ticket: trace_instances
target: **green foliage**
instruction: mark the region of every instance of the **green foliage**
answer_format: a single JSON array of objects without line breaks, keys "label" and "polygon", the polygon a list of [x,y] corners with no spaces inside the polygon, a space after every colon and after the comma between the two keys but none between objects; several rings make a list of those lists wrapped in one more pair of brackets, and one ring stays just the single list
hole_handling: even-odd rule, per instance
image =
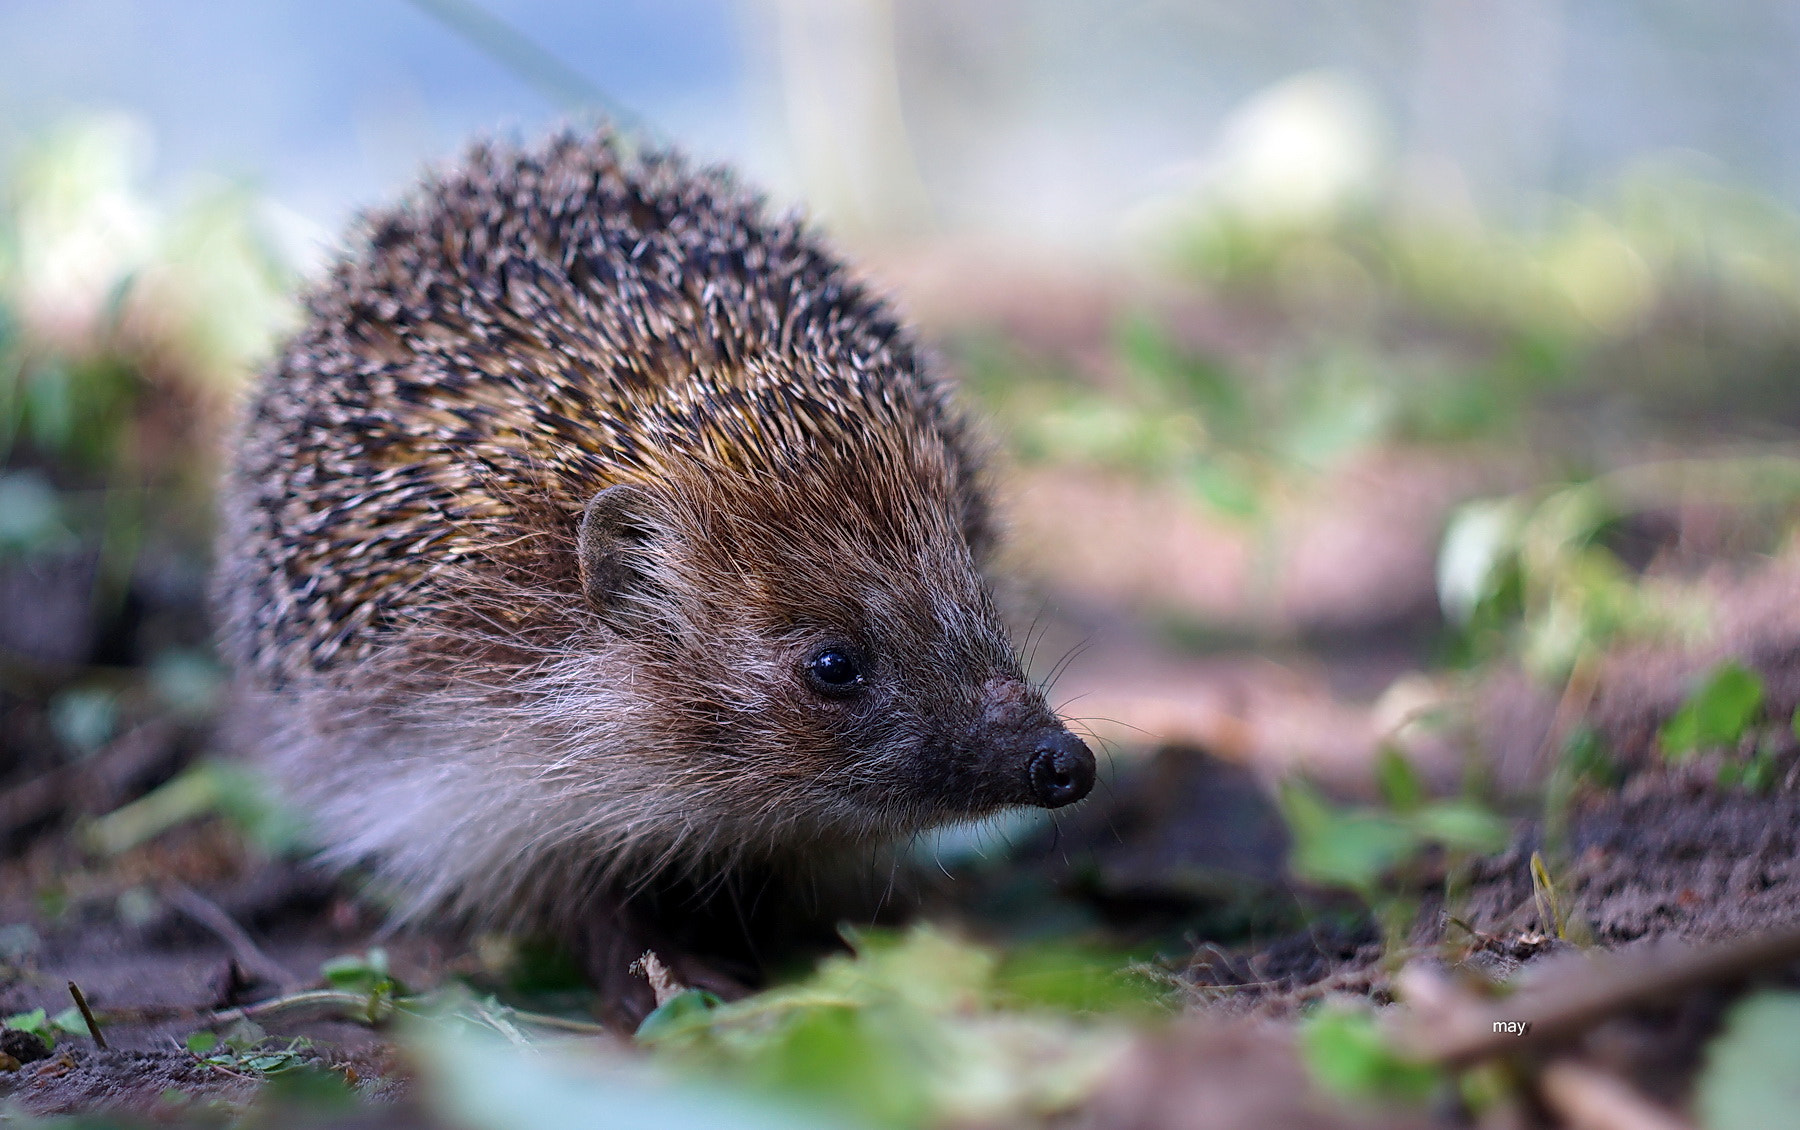
[{"label": "green foliage", "polygon": [[1702,749],[1733,748],[1760,716],[1764,699],[1764,683],[1758,674],[1733,661],[1727,661],[1714,668],[1702,683],[1693,690],[1678,711],[1660,730],[1659,743],[1665,756],[1671,760],[1681,760]]},{"label": "green foliage", "polygon": [[[1456,798],[1429,802],[1418,800],[1409,808],[1388,810],[1331,804],[1305,782],[1290,778],[1280,789],[1280,805],[1294,839],[1290,865],[1298,878],[1323,885],[1346,887],[1366,895],[1377,892],[1383,878],[1433,844],[1458,851],[1493,852],[1505,846],[1508,834],[1505,821],[1472,800]],[[1409,796],[1423,797],[1411,783],[1405,787]]]},{"label": "green foliage", "polygon": [[855,956],[827,959],[808,980],[725,1006],[694,992],[673,998],[647,1020],[638,1039],[684,1069],[728,1078],[874,1125],[914,1126],[951,1120],[978,1121],[1024,1112],[1046,1113],[1067,1108],[1095,1083],[1109,1056],[1122,1048],[1126,1029],[1114,1018],[1158,1011],[1161,994],[1147,978],[1094,955],[1065,947],[1001,955],[922,926],[902,935],[857,935]]},{"label": "green foliage", "polygon": [[[87,606],[58,628],[76,640],[109,640],[105,671],[82,668],[96,657],[71,651],[67,662],[8,679],[12,705],[35,727],[40,719],[70,757],[85,757],[153,712],[199,722],[215,709],[220,681],[199,650],[205,628],[194,619],[162,618],[161,597],[139,603],[147,577],[139,553],[154,551],[158,576],[183,583],[206,568],[213,467],[211,434],[234,390],[294,318],[293,277],[274,245],[262,201],[237,188],[160,208],[143,190],[142,137],[124,120],[91,118],[9,147],[0,176],[0,567],[57,571],[73,597],[88,589]],[[133,618],[141,608],[151,629],[140,633]]]},{"label": "green foliage", "polygon": [[1568,922],[1558,888],[1541,853],[1533,852],[1529,861],[1534,901],[1540,922],[1551,931],[1553,938],[1562,939],[1567,937]]},{"label": "green foliage", "polygon": [[1377,786],[1383,800],[1392,810],[1403,813],[1415,813],[1425,805],[1427,796],[1424,784],[1413,765],[1394,747],[1385,744],[1377,753],[1375,769]]},{"label": "green foliage", "polygon": [[295,1037],[280,1045],[255,1025],[244,1025],[222,1036],[210,1031],[196,1031],[184,1040],[185,1049],[202,1065],[240,1074],[259,1076],[274,1076],[306,1067],[316,1058],[311,1050],[311,1041],[303,1037]]},{"label": "green foliage", "polygon": [[1765,794],[1773,788],[1780,773],[1775,751],[1766,739],[1759,743],[1748,759],[1741,762],[1728,760],[1721,762],[1716,776],[1720,788],[1740,788],[1747,792],[1755,794]]},{"label": "green foliage", "polygon": [[[1781,361],[1800,345],[1800,283],[1786,250],[1800,248],[1800,216],[1771,201],[1668,168],[1627,177],[1612,197],[1587,205],[1564,203],[1528,232],[1419,214],[1407,199],[1346,198],[1302,215],[1272,215],[1263,194],[1200,193],[1172,213],[1158,240],[1191,293],[1176,309],[1210,311],[1214,318],[1135,315],[1120,322],[1108,361],[1084,378],[1066,360],[1034,358],[980,338],[958,349],[973,388],[1002,413],[1026,458],[1126,469],[1182,487],[1227,514],[1255,517],[1290,484],[1380,444],[1510,437],[1554,394],[1612,395],[1623,385],[1673,406],[1760,412],[1769,394],[1792,397]],[[1604,604],[1564,609],[1540,661],[1566,668],[1571,640],[1641,610]],[[1209,321],[1249,323],[1255,334],[1198,334],[1187,327]],[[1460,621],[1481,596],[1465,589],[1455,596]]]},{"label": "green foliage", "polygon": [[993,973],[992,1000],[998,1009],[1047,1010],[1073,1016],[1104,1016],[1147,1017],[1163,1013],[1167,1005],[1155,983],[1143,971],[1130,967],[1121,968],[1118,956],[1065,942],[1043,942],[1002,952]]},{"label": "green foliage", "polygon": [[1398,961],[1415,912],[1416,878],[1411,874],[1434,847],[1454,854],[1495,852],[1509,840],[1506,822],[1471,798],[1429,799],[1413,767],[1397,751],[1385,750],[1378,761],[1377,774],[1386,807],[1334,805],[1307,783],[1295,777],[1281,783],[1278,800],[1292,838],[1289,865],[1294,875],[1305,882],[1351,890],[1369,906],[1381,928],[1389,959]]},{"label": "green foliage", "polygon": [[718,1079],[669,1078],[619,1058],[520,1046],[463,1024],[436,1023],[411,1029],[407,1048],[420,1067],[424,1100],[446,1123],[475,1130],[714,1130],[822,1130],[847,1126],[842,1117],[826,1118],[770,1096],[726,1088]]},{"label": "green foliage", "polygon": [[1800,1108],[1800,992],[1766,991],[1741,999],[1726,1016],[1724,1028],[1706,1049],[1705,1064],[1696,1085],[1694,1107],[1704,1130],[1776,1130],[1794,1125],[1794,1112]]},{"label": "green foliage", "polygon": [[1331,1091],[1360,1100],[1383,1100],[1406,1103],[1421,1103],[1447,1081],[1440,1070],[1405,1059],[1392,1050],[1369,1007],[1332,1002],[1312,1010],[1303,1020],[1298,1031],[1298,1049],[1312,1076]]},{"label": "green foliage", "polygon": [[67,1036],[91,1037],[85,1019],[77,1008],[71,1006],[52,1016],[42,1008],[12,1015],[0,1020],[0,1026],[32,1033],[44,1041],[47,1046],[54,1048],[60,1038]]},{"label": "green foliage", "polygon": [[9,1016],[0,1022],[0,1026],[33,1034],[43,1040],[48,1047],[55,1047],[57,1033],[54,1025],[48,1020],[46,1010],[41,1008]]},{"label": "green foliage", "polygon": [[321,975],[332,988],[355,993],[404,993],[396,979],[391,975],[386,950],[380,947],[373,947],[362,955],[340,955],[321,964]]},{"label": "green foliage", "polygon": [[710,1022],[705,1015],[721,1006],[723,1002],[716,994],[701,989],[688,989],[674,995],[659,1005],[641,1022],[635,1034],[637,1041],[651,1044],[693,1030]]},{"label": "green foliage", "polygon": [[1757,527],[1784,528],[1800,507],[1800,463],[1782,457],[1679,461],[1623,467],[1594,479],[1543,493],[1470,503],[1456,511],[1447,526],[1438,560],[1438,594],[1445,613],[1464,633],[1464,650],[1474,659],[1502,652],[1516,654],[1530,671],[1549,682],[1565,681],[1580,662],[1622,641],[1689,641],[1699,637],[1713,617],[1712,597],[1701,584],[1634,574],[1605,543],[1609,534],[1636,515],[1705,496],[1733,509],[1758,514]]},{"label": "green foliage", "polygon": [[258,776],[241,766],[217,762],[199,762],[145,795],[87,824],[83,836],[90,850],[102,855],[115,855],[148,841],[180,825],[209,816],[219,816],[231,821],[249,840],[273,855],[298,851],[307,844],[303,822],[274,799]]},{"label": "green foliage", "polygon": [[367,998],[363,1007],[364,1017],[371,1025],[378,1024],[392,1014],[397,999],[408,994],[406,987],[390,973],[387,952],[382,947],[373,947],[362,955],[342,955],[328,960],[321,965],[321,974],[331,988]]}]

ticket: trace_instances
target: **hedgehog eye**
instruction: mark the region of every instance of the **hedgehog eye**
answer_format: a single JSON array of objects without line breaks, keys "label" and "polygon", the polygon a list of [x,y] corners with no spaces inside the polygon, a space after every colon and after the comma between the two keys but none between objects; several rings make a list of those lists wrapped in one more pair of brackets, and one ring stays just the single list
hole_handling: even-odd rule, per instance
[{"label": "hedgehog eye", "polygon": [[820,693],[832,697],[842,697],[855,692],[865,683],[859,663],[847,649],[840,647],[829,647],[815,654],[806,664],[806,675],[813,688]]}]

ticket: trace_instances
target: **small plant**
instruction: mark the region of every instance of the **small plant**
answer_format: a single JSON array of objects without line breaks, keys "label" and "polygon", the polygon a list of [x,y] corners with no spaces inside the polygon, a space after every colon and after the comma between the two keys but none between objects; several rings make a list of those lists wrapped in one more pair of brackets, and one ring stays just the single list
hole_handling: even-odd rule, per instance
[{"label": "small plant", "polygon": [[1677,712],[1660,730],[1659,743],[1665,757],[1671,761],[1685,760],[1701,750],[1717,748],[1735,748],[1745,733],[1759,721],[1764,701],[1764,682],[1758,674],[1733,661],[1727,661],[1714,668],[1700,685],[1691,693]]},{"label": "small plant", "polygon": [[732,1078],[761,1090],[878,1126],[1013,1123],[1021,1110],[1047,1115],[1069,1111],[1097,1082],[1132,1030],[1122,1021],[1166,1008],[1161,988],[1119,960],[1070,948],[1038,947],[1003,954],[922,926],[902,935],[858,934],[851,939],[855,956],[829,958],[806,980],[725,1005],[696,990],[669,998],[640,1028],[637,1040],[667,1062],[712,1079]]},{"label": "small plant", "polygon": [[248,1025],[223,1037],[211,1031],[198,1031],[187,1037],[183,1045],[199,1064],[234,1074],[259,1077],[276,1075],[303,1067],[312,1061],[311,1041],[304,1037],[295,1037],[279,1047],[258,1027]]},{"label": "small plant", "polygon": [[1399,959],[1416,909],[1417,870],[1428,852],[1436,847],[1452,853],[1487,853],[1503,849],[1509,836],[1505,821],[1469,797],[1430,801],[1414,767],[1394,749],[1383,749],[1377,764],[1377,780],[1386,803],[1384,807],[1337,806],[1303,781],[1293,778],[1281,785],[1280,804],[1293,838],[1289,867],[1303,881],[1351,890],[1370,908],[1380,926],[1389,960]]},{"label": "small plant", "polygon": [[0,1021],[0,1026],[32,1034],[42,1039],[47,1047],[54,1048],[61,1037],[68,1036],[89,1036],[89,1029],[78,1008],[70,1007],[52,1016],[47,1015],[46,1010],[41,1008],[9,1016]]},{"label": "small plant", "polygon": [[1652,480],[1661,468],[1651,465],[1556,489],[1546,494],[1471,502],[1454,513],[1447,527],[1438,559],[1438,597],[1448,619],[1461,630],[1461,652],[1472,661],[1497,653],[1512,653],[1537,677],[1554,683],[1569,679],[1581,663],[1621,639],[1657,639],[1688,634],[1705,620],[1704,600],[1695,592],[1665,587],[1652,591],[1604,543],[1604,534],[1642,504],[1638,497],[1647,491],[1631,474]]},{"label": "small plant", "polygon": [[1568,920],[1555,883],[1540,852],[1533,852],[1530,858],[1530,870],[1533,888],[1533,897],[1540,922],[1560,941],[1567,936]]},{"label": "small plant", "polygon": [[391,1015],[398,999],[407,995],[407,990],[390,972],[386,950],[374,946],[363,955],[343,955],[326,961],[321,967],[321,974],[332,989],[366,997],[366,1021],[373,1026]]},{"label": "small plant", "polygon": [[[1774,786],[1778,773],[1778,734],[1766,728],[1765,689],[1761,676],[1732,660],[1715,667],[1691,692],[1675,715],[1660,729],[1658,742],[1665,761],[1683,763],[1703,751],[1719,750],[1724,754],[1715,777],[1720,788],[1738,788],[1761,794]],[[1748,756],[1738,756],[1748,737],[1762,729]],[[1800,738],[1800,710],[1789,723],[1789,730]]]},{"label": "small plant", "polygon": [[1447,1077],[1441,1070],[1397,1055],[1369,1008],[1333,1001],[1315,1009],[1302,1020],[1298,1035],[1299,1052],[1311,1075],[1327,1089],[1352,1098],[1420,1103],[1445,1084]]}]

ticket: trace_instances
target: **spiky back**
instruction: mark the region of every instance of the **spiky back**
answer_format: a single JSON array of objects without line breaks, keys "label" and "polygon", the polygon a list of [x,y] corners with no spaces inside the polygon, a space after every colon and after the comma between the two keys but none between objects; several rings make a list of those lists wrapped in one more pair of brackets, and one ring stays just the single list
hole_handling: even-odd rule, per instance
[{"label": "spiky back", "polygon": [[968,436],[896,318],[796,219],[775,219],[719,171],[696,172],[666,152],[625,161],[610,136],[560,137],[536,152],[480,147],[401,206],[368,218],[359,244],[308,299],[309,319],[248,403],[226,489],[218,595],[228,659],[272,684],[306,671],[340,669],[379,648],[400,624],[431,612],[446,576],[472,577],[568,545],[585,500],[608,484],[715,473],[751,483],[762,475],[792,475],[802,451],[863,496],[852,501],[877,520],[883,508],[950,507],[979,553],[988,521]]}]

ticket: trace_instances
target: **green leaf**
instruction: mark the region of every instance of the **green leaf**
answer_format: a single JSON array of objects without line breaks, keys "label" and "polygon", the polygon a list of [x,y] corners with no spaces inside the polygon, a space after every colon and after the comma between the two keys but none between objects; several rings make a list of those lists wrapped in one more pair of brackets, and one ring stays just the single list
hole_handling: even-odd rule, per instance
[{"label": "green leaf", "polygon": [[1763,704],[1764,684],[1759,675],[1735,662],[1727,661],[1714,669],[1661,730],[1660,741],[1665,757],[1677,760],[1703,749],[1733,746],[1756,720]]},{"label": "green leaf", "polygon": [[[78,1008],[71,1006],[64,1009],[48,1020],[50,1027],[67,1034],[91,1038],[92,1034],[85,1018]],[[98,1014],[96,1019],[102,1019]]]},{"label": "green leaf", "polygon": [[637,1029],[634,1038],[641,1042],[652,1043],[667,1038],[673,1034],[691,1031],[705,1023],[705,1019],[722,1003],[720,998],[708,991],[699,989],[688,989],[671,997],[646,1016]]},{"label": "green leaf", "polygon": [[405,988],[390,974],[386,951],[379,947],[373,947],[362,955],[340,955],[321,964],[321,974],[328,984],[334,988],[349,992],[366,994],[372,997],[404,994]]},{"label": "green leaf", "polygon": [[1523,504],[1517,499],[1476,501],[1465,505],[1452,515],[1445,531],[1437,561],[1437,586],[1439,602],[1447,618],[1460,626],[1472,622],[1481,606],[1502,591],[1507,572],[1517,570],[1525,514]]},{"label": "green leaf", "polygon": [[1214,459],[1201,459],[1191,470],[1189,480],[1194,490],[1210,505],[1224,515],[1240,518],[1253,518],[1262,510],[1262,500],[1254,480],[1246,473],[1223,461]]},{"label": "green leaf", "polygon": [[211,1031],[201,1030],[190,1034],[184,1042],[186,1049],[191,1053],[197,1056],[204,1056],[210,1053],[219,1043],[219,1038],[217,1034]]},{"label": "green leaf", "polygon": [[1800,992],[1767,991],[1740,1000],[1727,1015],[1723,1032],[1706,1048],[1705,1063],[1695,1090],[1695,1109],[1705,1130],[1783,1130],[1794,1125],[1794,1111],[1800,1108]]},{"label": "green leaf", "polygon": [[1505,847],[1510,837],[1509,825],[1505,820],[1476,802],[1465,800],[1448,800],[1431,804],[1411,815],[1410,822],[1422,838],[1439,843],[1451,849],[1481,853],[1495,852]]},{"label": "green leaf", "polygon": [[[280,1110],[297,1108],[306,1118],[295,1120],[301,1125],[333,1124],[320,1115],[340,1112],[347,1116],[358,1107],[357,1094],[341,1073],[298,1059],[286,1068],[273,1073],[258,1099],[265,1107]],[[354,1119],[346,1117],[344,1121],[353,1123]],[[275,1119],[266,1124],[279,1124]]]},{"label": "green leaf", "polygon": [[884,1126],[917,1126],[929,1111],[930,1049],[905,1039],[904,1015],[881,1010],[826,1005],[794,1013],[765,1051],[750,1064],[750,1077],[777,1092],[802,1095]]},{"label": "green leaf", "polygon": [[1534,902],[1537,908],[1540,924],[1550,929],[1555,938],[1564,939],[1566,932],[1566,918],[1556,885],[1540,852],[1533,851],[1529,863],[1533,889]]},{"label": "green leaf", "polygon": [[1590,782],[1602,788],[1615,786],[1622,782],[1624,772],[1613,759],[1603,739],[1592,727],[1583,725],[1576,728],[1565,743],[1563,754],[1563,769],[1571,782]]},{"label": "green leaf", "polygon": [[1290,865],[1296,876],[1306,881],[1367,891],[1386,873],[1416,851],[1420,843],[1414,829],[1397,817],[1365,810],[1334,808],[1298,779],[1283,783],[1279,797],[1293,834]]},{"label": "green leaf", "polygon": [[1126,323],[1119,332],[1119,350],[1134,373],[1150,386],[1154,392],[1192,405],[1201,411],[1209,431],[1233,436],[1247,431],[1250,421],[1242,387],[1227,368],[1213,359],[1184,352],[1155,322],[1139,317]]},{"label": "green leaf", "polygon": [[47,1045],[53,1048],[56,1042],[56,1035],[52,1024],[47,1019],[45,1009],[39,1008],[30,1011],[9,1016],[3,1021],[3,1027],[31,1033],[43,1039]]},{"label": "green leaf", "polygon": [[1128,968],[1124,959],[1117,955],[1081,949],[1069,945],[1047,944],[1028,947],[1003,955],[994,972],[993,995],[996,1003],[1007,1007],[1046,1008],[1070,1014],[1124,1013],[1133,1015],[1158,1013],[1166,1008],[1165,991],[1147,977]]},{"label": "green leaf", "polygon": [[1744,767],[1740,777],[1740,782],[1747,791],[1759,795],[1765,794],[1775,785],[1778,772],[1778,768],[1773,752],[1767,748],[1761,748]]},{"label": "green leaf", "polygon": [[1383,746],[1377,756],[1375,768],[1377,784],[1383,799],[1390,808],[1403,813],[1416,811],[1426,800],[1425,786],[1411,762],[1393,746]]},{"label": "green leaf", "polygon": [[1394,1100],[1415,1103],[1425,1100],[1438,1085],[1442,1077],[1434,1068],[1404,1059],[1388,1046],[1373,1016],[1367,1009],[1330,1005],[1315,1010],[1301,1022],[1298,1048],[1312,1076],[1328,1089],[1353,1098]]}]

